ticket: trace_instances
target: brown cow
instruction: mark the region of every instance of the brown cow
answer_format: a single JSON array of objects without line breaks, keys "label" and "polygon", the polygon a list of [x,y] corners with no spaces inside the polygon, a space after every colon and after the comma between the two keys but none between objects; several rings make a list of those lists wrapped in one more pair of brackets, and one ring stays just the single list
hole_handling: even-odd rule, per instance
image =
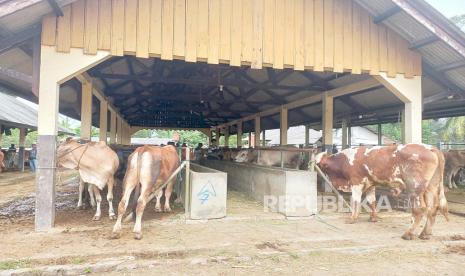
[{"label": "brown cow", "polygon": [[0,173],[2,172],[5,167],[4,162],[4,154],[0,149]]},{"label": "brown cow", "polygon": [[112,202],[113,196],[113,188],[115,184],[115,174],[119,166],[119,162],[117,154],[103,142],[90,142],[85,144],[81,144],[69,138],[58,145],[57,153],[58,165],[70,169],[75,169],[79,171],[80,179],[78,208],[82,207],[82,193],[84,189],[85,183],[89,184],[88,188],[92,206],[94,206],[94,195],[96,203],[96,212],[92,220],[100,220],[101,214],[101,199],[100,191],[108,185],[107,199],[109,204],[109,216],[111,220],[116,218],[114,211]]},{"label": "brown cow", "polygon": [[255,163],[259,165],[266,166],[281,166],[281,157],[283,160],[283,166],[286,168],[299,169],[302,164],[301,153],[292,151],[286,151],[286,148],[282,148],[276,147],[275,149],[282,149],[282,152],[278,150],[266,149],[252,149],[254,150],[248,149],[240,151],[236,156],[234,160],[237,162],[246,162]]},{"label": "brown cow", "polygon": [[[140,185],[140,194],[137,200],[136,215],[136,220],[133,231],[136,239],[142,239],[142,227],[141,220],[149,196],[152,192],[157,190],[171,175],[176,170],[179,165],[179,158],[175,147],[171,146],[160,147],[152,146],[144,146],[138,148],[129,156],[127,168],[123,182],[124,188],[123,195],[118,207],[118,217],[113,229],[112,238],[119,238],[121,235],[121,227],[122,219],[128,205],[132,191]],[[169,201],[176,178],[173,178],[166,188],[165,193],[165,203],[164,207],[165,211],[171,211]],[[159,209],[159,198],[157,198],[157,205]]]},{"label": "brown cow", "polygon": [[444,182],[450,189],[457,188],[456,177],[461,169],[465,168],[465,150],[450,150],[444,152],[445,162]]},{"label": "brown cow", "polygon": [[401,238],[409,240],[414,238],[413,233],[426,212],[427,222],[420,236],[423,240],[430,238],[438,209],[447,217],[447,203],[444,193],[443,181],[444,157],[440,151],[430,146],[421,144],[410,144],[406,145],[367,148],[363,147],[356,149],[346,149],[339,153],[332,155],[325,153],[318,154],[315,159],[316,163],[328,176],[335,187],[342,190],[352,190],[352,214],[350,222],[356,222],[361,206],[361,196],[364,191],[372,209],[371,220],[376,222],[375,185],[382,185],[387,186],[399,192],[405,190],[413,203],[412,208],[413,223]]}]

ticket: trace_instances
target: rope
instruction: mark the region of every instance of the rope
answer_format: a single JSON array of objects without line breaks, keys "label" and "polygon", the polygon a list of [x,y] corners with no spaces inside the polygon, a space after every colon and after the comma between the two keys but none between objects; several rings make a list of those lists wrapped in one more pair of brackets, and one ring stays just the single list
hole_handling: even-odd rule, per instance
[{"label": "rope", "polygon": [[347,202],[339,192],[333,185],[331,181],[328,178],[322,171],[316,163],[314,167],[315,168],[317,172],[325,181],[331,188],[334,193],[336,193],[339,198],[342,199],[343,203],[345,203],[348,207],[352,213],[352,210],[353,212],[351,205],[347,203]]}]

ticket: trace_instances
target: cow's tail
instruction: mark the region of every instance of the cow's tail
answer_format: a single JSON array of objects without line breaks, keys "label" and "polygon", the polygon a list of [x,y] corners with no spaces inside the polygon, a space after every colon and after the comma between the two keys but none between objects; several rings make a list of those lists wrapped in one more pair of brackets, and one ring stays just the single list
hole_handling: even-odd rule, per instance
[{"label": "cow's tail", "polygon": [[444,177],[445,159],[443,153],[438,150],[437,149],[438,163],[438,169],[437,169],[439,173],[439,205],[438,207],[440,212],[443,214],[447,221],[449,221],[448,212],[448,205],[447,200],[445,196],[444,185]]},{"label": "cow's tail", "polygon": [[126,219],[127,220],[136,218],[135,217],[137,205],[137,201],[140,195],[141,186],[140,184],[140,180],[141,160],[142,156],[146,149],[146,147],[145,146],[137,150],[136,175],[136,185],[133,194],[131,198],[132,199],[129,204],[130,207],[132,212],[131,213]]}]

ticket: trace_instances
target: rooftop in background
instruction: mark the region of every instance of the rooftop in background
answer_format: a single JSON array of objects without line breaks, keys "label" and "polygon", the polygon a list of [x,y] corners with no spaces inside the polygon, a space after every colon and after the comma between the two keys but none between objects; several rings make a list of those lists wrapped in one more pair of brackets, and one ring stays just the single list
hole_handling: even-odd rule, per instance
[{"label": "rooftop in background", "polygon": [[[18,128],[24,127],[26,128],[36,130],[37,128],[37,110],[26,104],[19,99],[15,96],[6,93],[6,89],[0,87],[0,103],[2,104],[0,110],[0,125],[5,126],[3,127]],[[65,134],[74,134],[71,130],[63,127],[59,127],[59,132]]]}]

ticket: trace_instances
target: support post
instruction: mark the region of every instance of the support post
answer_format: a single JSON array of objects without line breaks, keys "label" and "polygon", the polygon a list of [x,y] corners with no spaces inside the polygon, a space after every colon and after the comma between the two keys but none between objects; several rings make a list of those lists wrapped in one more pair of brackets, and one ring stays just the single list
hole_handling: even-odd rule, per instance
[{"label": "support post", "polygon": [[2,142],[3,136],[3,128],[1,124],[0,125],[0,151],[1,149]]},{"label": "support post", "polygon": [[266,147],[266,132],[264,129],[262,132],[263,136],[262,134],[262,147]]},{"label": "support post", "polygon": [[416,76],[407,80],[402,74],[399,74],[394,78],[387,77],[386,73],[380,73],[380,75],[374,77],[381,83],[404,103],[403,127],[405,134],[405,139],[404,143],[422,143],[422,97],[421,76]]},{"label": "support post", "polygon": [[323,96],[322,102],[323,108],[322,107],[323,113],[322,129],[323,131],[323,142],[324,150],[331,152],[333,143],[333,106],[334,98],[330,96],[329,96],[327,92],[325,92]]},{"label": "support post", "polygon": [[108,117],[107,119],[108,109],[108,103],[104,101],[100,101],[100,113],[99,120],[100,118],[99,128],[100,126],[99,135],[99,140],[102,141],[107,142],[107,129],[108,129],[107,125]]},{"label": "support post", "polygon": [[117,132],[117,139],[116,143],[121,145],[122,143],[122,122],[121,118],[117,115],[116,117],[117,127],[116,126]]},{"label": "support post", "polygon": [[229,131],[229,127],[228,125],[225,129],[225,133],[224,134],[225,140],[224,145],[225,147],[229,147],[229,135],[230,135]]},{"label": "support post", "polygon": [[342,121],[341,132],[342,130],[342,149],[346,149],[348,146],[348,134],[347,121],[348,120],[344,119]]},{"label": "support post", "polygon": [[307,147],[309,146],[309,131],[310,129],[308,125],[305,125],[305,140],[304,144],[306,148]]},{"label": "support post", "polygon": [[378,132],[377,130],[378,134],[378,144],[379,146],[383,145],[382,136],[382,124],[378,124],[377,128]]},{"label": "support post", "polygon": [[286,145],[288,144],[287,140],[288,124],[288,109],[286,108],[282,108],[280,112],[280,145]]},{"label": "support post", "polygon": [[351,148],[352,146],[352,125],[351,127],[350,123],[348,123],[348,136],[347,134],[348,138],[347,136],[348,140],[348,147]]},{"label": "support post", "polygon": [[251,148],[252,148],[252,132],[249,132],[248,135],[248,147]]},{"label": "support post", "polygon": [[260,146],[260,142],[261,124],[260,117],[255,117],[255,126],[254,131],[255,129],[254,142],[254,147],[258,147]]},{"label": "support post", "polygon": [[116,142],[116,113],[112,111],[110,113],[110,144],[115,144]]},{"label": "support post", "polygon": [[24,165],[25,159],[24,161],[25,153],[25,141],[27,130],[26,128],[20,128],[19,136],[19,140],[18,147],[19,145],[18,156],[18,169],[22,172],[24,172]]},{"label": "support post", "polygon": [[241,148],[242,146],[242,121],[239,121],[237,125],[237,148]]},{"label": "support post", "polygon": [[82,140],[91,141],[92,116],[92,82],[88,81],[82,81],[81,110],[81,133],[80,137]]}]

